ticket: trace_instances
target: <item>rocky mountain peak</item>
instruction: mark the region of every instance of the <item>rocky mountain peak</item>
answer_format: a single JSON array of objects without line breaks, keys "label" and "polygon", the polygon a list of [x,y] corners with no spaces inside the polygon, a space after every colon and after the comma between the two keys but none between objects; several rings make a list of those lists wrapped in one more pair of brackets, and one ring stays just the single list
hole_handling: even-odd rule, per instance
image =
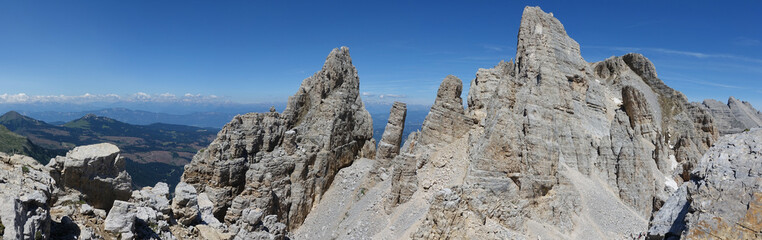
[{"label": "rocky mountain peak", "polygon": [[[315,204],[321,202],[321,196],[328,188],[338,170],[352,164],[362,149],[372,138],[372,124],[370,115],[365,109],[359,94],[359,79],[347,47],[332,50],[321,70],[303,81],[299,89],[290,99],[282,115],[276,112],[240,114],[223,128],[218,136],[205,151],[199,152],[185,170],[182,181],[197,190],[199,199],[208,198],[213,204],[206,215],[240,229],[239,236],[253,239],[264,222],[278,223],[281,230],[270,229],[266,234],[282,235],[284,230],[298,227]],[[177,209],[178,213],[186,213],[188,205]]]},{"label": "rocky mountain peak", "polygon": [[653,63],[641,54],[637,53],[629,53],[621,57],[629,67],[639,75],[645,78],[657,78],[657,74]]},{"label": "rocky mountain peak", "polygon": [[689,103],[684,95],[658,80],[654,64],[641,54],[632,53],[589,64],[581,57],[579,44],[569,37],[559,20],[537,7],[525,7],[522,17],[515,61],[502,61],[493,68],[478,70],[468,93],[468,107],[464,109],[462,96],[463,82],[452,74],[444,78],[420,132],[410,133],[400,149],[407,105],[395,101],[377,151],[372,136],[371,119],[360,98],[358,74],[346,47],[333,49],[318,72],[304,80],[283,111],[238,115],[224,126],[209,146],[199,151],[187,166],[170,202],[166,183],[129,192],[130,177],[124,170],[124,161],[115,145],[103,144],[77,147],[64,157],[56,157],[47,166],[31,163],[31,159],[0,154],[0,220],[14,229],[4,232],[6,238],[30,238],[38,232],[43,236],[106,237],[166,239],[405,239],[629,239],[642,237],[647,230],[655,239],[680,235],[690,238],[722,237],[759,239],[762,226],[757,219],[762,206],[760,161],[762,130],[754,129],[718,140],[718,127],[740,128],[762,123],[762,115],[748,104],[731,97],[727,104],[707,99],[703,104]]},{"label": "rocky mountain peak", "polygon": [[516,57],[519,74],[525,74],[538,82],[541,82],[541,77],[537,77],[541,72],[541,66],[546,65],[557,64],[563,74],[572,76],[580,74],[580,70],[584,69],[587,64],[581,56],[579,44],[574,40],[568,36],[561,22],[550,14],[544,12],[538,7],[525,7],[522,17],[518,37],[517,52]]},{"label": "rocky mountain peak", "polygon": [[711,113],[721,134],[733,134],[755,128],[762,127],[762,113],[757,110],[748,101],[742,101],[732,96],[727,100],[727,104],[713,99],[705,99],[701,104],[701,106]]}]

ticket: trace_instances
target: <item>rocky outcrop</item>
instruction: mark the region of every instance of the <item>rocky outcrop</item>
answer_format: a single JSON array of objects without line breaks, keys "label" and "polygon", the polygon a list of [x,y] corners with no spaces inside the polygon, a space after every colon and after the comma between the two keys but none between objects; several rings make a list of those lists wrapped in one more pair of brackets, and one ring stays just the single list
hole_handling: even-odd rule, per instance
[{"label": "rocky outcrop", "polygon": [[420,144],[437,144],[441,142],[447,143],[451,142],[465,134],[473,123],[473,119],[466,117],[461,96],[462,88],[462,81],[455,76],[449,75],[442,82],[437,92],[437,96],[434,103],[429,113],[422,124],[422,134]]},{"label": "rocky outcrop", "polygon": [[54,190],[54,181],[47,173],[48,169],[30,157],[18,155],[10,156],[0,152],[0,224],[4,230],[0,234],[3,239],[49,239],[52,221],[50,215],[51,196]]},{"label": "rocky outcrop", "polygon": [[394,102],[391,109],[387,124],[377,150],[376,153],[376,158],[383,161],[392,159],[399,154],[399,149],[402,142],[405,120],[407,111],[405,103],[398,102]]},{"label": "rocky outcrop", "polygon": [[133,191],[129,202],[136,204],[135,215],[135,229],[134,234],[139,239],[176,239],[170,230],[172,224],[172,209],[170,208],[169,193],[169,188],[166,183],[160,182],[153,187],[145,187],[139,190]]},{"label": "rocky outcrop", "polygon": [[[617,239],[641,235],[646,231],[653,212],[666,204],[675,205],[667,200],[689,176],[701,157],[719,136],[709,111],[689,102],[683,94],[665,85],[658,77],[655,66],[645,57],[634,53],[590,64],[581,57],[579,44],[569,37],[558,19],[536,7],[526,7],[522,16],[515,61],[501,62],[492,69],[480,69],[471,83],[466,110],[461,99],[462,82],[450,75],[441,84],[435,101],[418,134],[411,134],[393,163],[391,177],[382,178],[367,191],[388,195],[394,206],[386,210],[385,221],[361,215],[367,212],[378,212],[377,208],[364,203],[378,200],[361,198],[346,211],[348,219],[370,223],[366,225],[328,224],[340,237],[343,232],[357,238],[367,237],[476,238],[542,239]],[[351,210],[362,206],[366,211]]]},{"label": "rocky outcrop", "polygon": [[713,99],[707,99],[702,102],[702,107],[706,108],[712,115],[721,134],[730,134],[742,132],[745,130],[749,129],[762,127],[762,114],[757,110],[748,102],[744,101],[740,101],[733,97],[729,97],[727,104],[721,102]]},{"label": "rocky outcrop", "polygon": [[246,217],[254,210],[258,211],[270,221],[276,221],[291,229],[300,225],[314,204],[320,202],[321,196],[330,185],[337,171],[351,164],[361,153],[362,149],[372,137],[371,119],[360,98],[358,77],[347,48],[343,47],[331,51],[321,71],[303,81],[297,93],[290,98],[284,113],[251,113],[237,116],[220,131],[217,138],[205,149],[199,152],[185,169],[182,181],[194,186],[199,193],[205,193],[214,204],[213,214],[219,221],[232,225],[232,231],[241,234],[262,225],[259,218]]},{"label": "rocky outcrop", "polygon": [[[481,68],[477,70],[476,77],[471,81],[468,97],[468,111],[477,122],[481,123],[487,116],[486,108],[488,103],[488,99],[492,99],[500,82],[506,82],[508,78],[516,76],[514,73],[515,65],[513,61],[508,62],[502,61],[492,69],[485,69]],[[516,100],[515,96],[509,96],[507,104],[514,104]]]},{"label": "rocky outcrop", "polygon": [[762,130],[756,129],[749,132],[724,136],[703,156],[698,165],[692,172],[692,179],[681,186],[680,190],[674,193],[663,207],[656,213],[649,232],[650,237],[656,239],[681,236],[687,239],[759,239],[762,235],[762,221],[758,220],[762,212],[762,191],[760,191],[760,182],[762,182],[762,164],[759,160],[762,155]]},{"label": "rocky outcrop", "polygon": [[134,236],[135,225],[137,206],[133,203],[118,200],[113,203],[113,206],[105,220],[104,225],[104,230],[119,236],[123,239],[132,239]]},{"label": "rocky outcrop", "polygon": [[198,196],[195,188],[191,185],[187,184],[184,182],[180,182],[175,189],[175,193],[174,197],[172,201],[172,211],[176,220],[180,224],[187,226],[191,225],[199,221],[201,217],[198,202]]},{"label": "rocky outcrop", "polygon": [[111,208],[111,204],[116,200],[121,200],[125,201],[130,198],[132,181],[130,176],[125,169],[125,160],[120,154],[120,150],[115,145],[108,143],[97,144],[77,147],[67,153],[65,157],[58,156],[50,161],[47,166],[52,169],[50,174],[56,181],[60,189],[74,189],[85,195],[85,200],[91,205],[96,208],[108,210]]},{"label": "rocky outcrop", "polygon": [[393,161],[394,168],[391,177],[391,187],[390,204],[395,206],[402,203],[407,202],[418,189],[418,179],[416,175],[417,167],[416,168],[417,160],[413,155],[405,153],[397,156]]},{"label": "rocky outcrop", "polygon": [[[492,69],[479,69],[471,85],[465,110],[461,96],[462,82],[454,76],[445,77],[420,132],[411,133],[399,149],[405,114],[404,107],[394,109],[377,155],[372,141],[371,120],[360,99],[359,78],[346,48],[334,49],[319,72],[304,81],[283,112],[253,113],[236,116],[207,148],[200,150],[186,170],[170,207],[168,187],[162,184],[132,192],[127,201],[109,199],[84,184],[93,183],[107,193],[120,192],[130,176],[122,176],[123,164],[115,146],[97,145],[77,148],[64,157],[56,158],[46,167],[0,157],[0,185],[2,201],[2,223],[13,228],[5,237],[26,238],[59,234],[68,238],[225,239],[437,238],[516,239],[615,239],[638,238],[648,230],[651,238],[761,238],[762,226],[757,220],[762,206],[761,130],[726,136],[716,143],[719,133],[710,108],[688,102],[683,94],[665,85],[658,77],[655,66],[644,56],[633,53],[590,64],[581,57],[579,44],[569,37],[558,19],[536,7],[526,7],[522,16],[515,61],[501,62]],[[110,207],[108,214],[98,207]]]}]

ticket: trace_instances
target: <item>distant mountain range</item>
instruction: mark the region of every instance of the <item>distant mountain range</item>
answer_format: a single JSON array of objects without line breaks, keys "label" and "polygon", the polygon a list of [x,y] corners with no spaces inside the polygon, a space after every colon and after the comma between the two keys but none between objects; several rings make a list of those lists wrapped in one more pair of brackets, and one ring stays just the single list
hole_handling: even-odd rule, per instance
[{"label": "distant mountain range", "polygon": [[[16,110],[20,114],[49,123],[53,125],[60,125],[70,121],[78,119],[88,114],[92,114],[109,118],[126,123],[138,125],[146,125],[156,123],[165,123],[201,127],[205,127],[220,128],[231,121],[235,115],[253,112],[267,112],[272,105],[280,112],[284,110],[284,104],[272,103],[274,104],[266,104],[252,104],[234,108],[223,108],[216,111],[201,111],[206,109],[200,108],[198,112],[182,113],[159,112],[142,110],[137,110],[119,107],[113,108],[102,108],[95,110],[68,110],[64,107],[57,109],[64,109],[56,111],[50,110],[44,111],[28,106],[22,106],[24,110]],[[370,103],[366,105],[366,109],[371,113],[375,123],[383,121],[384,127],[391,107],[391,103]],[[408,105],[408,115],[415,115],[415,112],[422,112],[423,117],[419,120],[422,124],[423,119],[428,112],[430,106],[422,105]],[[383,132],[383,125],[380,130]]]},{"label": "distant mountain range", "polygon": [[183,165],[189,162],[198,150],[208,145],[214,138],[219,130],[214,128],[203,128],[180,125],[157,123],[146,125],[135,125],[126,123],[109,118],[88,114],[78,119],[59,125],[53,125],[12,111],[0,116],[0,152],[24,154],[32,157],[44,164],[57,155],[65,155],[67,151],[77,146],[106,142],[115,144],[122,150],[122,154],[127,161],[127,170],[133,177],[133,182],[137,187],[151,186],[160,181],[165,182],[173,186],[178,182],[183,170]]},{"label": "distant mountain range", "polygon": [[[161,113],[121,108],[109,108],[92,111],[62,112],[51,111],[37,112],[22,112],[22,114],[51,123],[56,123],[72,121],[88,114],[93,114],[110,118],[127,123],[141,125],[146,125],[156,123],[167,123],[191,126],[200,127],[209,127],[220,128],[230,121],[238,113],[222,112],[202,112],[183,114],[177,114]],[[259,109],[265,111],[268,109]]]},{"label": "distant mountain range", "polygon": [[[215,137],[219,129],[210,127],[196,127],[188,125],[222,127],[234,117],[236,113],[210,112],[191,113],[182,115],[176,114],[160,113],[122,108],[109,108],[93,111],[69,112],[58,112],[52,111],[19,113],[15,111],[10,111],[0,117],[0,152],[24,154],[32,157],[44,164],[57,155],[65,155],[67,151],[77,146],[106,142],[112,143],[118,146],[127,160],[127,170],[133,177],[133,182],[137,187],[151,186],[160,181],[165,182],[173,186],[178,182],[183,171],[183,165],[189,162],[199,149],[206,147]],[[391,104],[373,104],[368,107],[373,119],[374,138],[379,142],[386,125]],[[419,129],[428,112],[428,106],[409,105],[403,137]]]},{"label": "distant mountain range", "polygon": [[11,154],[20,154],[30,156],[44,164],[48,163],[50,159],[58,155],[64,155],[67,151],[46,149],[35,144],[25,137],[8,130],[4,125],[0,125],[0,152],[3,152]]},{"label": "distant mountain range", "polygon": [[202,128],[187,126],[157,123],[149,125],[135,125],[122,122],[109,118],[89,114],[61,125],[53,125],[12,111],[0,116],[0,125],[5,126],[8,130],[25,137],[35,144],[47,149],[68,151],[76,146],[107,142],[117,145],[122,151],[124,156],[133,161],[141,163],[158,162],[181,166],[189,162],[198,149],[205,147],[214,139],[218,130],[213,128]]}]

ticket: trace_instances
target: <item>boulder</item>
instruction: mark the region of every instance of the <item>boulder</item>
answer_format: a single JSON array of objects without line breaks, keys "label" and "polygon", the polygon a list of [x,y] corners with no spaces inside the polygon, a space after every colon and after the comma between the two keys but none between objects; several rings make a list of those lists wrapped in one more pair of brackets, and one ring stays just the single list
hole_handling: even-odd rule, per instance
[{"label": "boulder", "polygon": [[[692,179],[688,188],[688,199],[690,199],[690,207],[685,217],[685,230],[682,236],[687,239],[719,238],[724,239],[757,239],[762,238],[762,221],[759,221],[762,210],[762,161],[758,161],[762,156],[762,129],[756,129],[751,131],[738,134],[724,136],[706,153],[692,173]],[[682,224],[679,220],[676,225]]]},{"label": "boulder", "polygon": [[65,157],[59,156],[51,160],[47,166],[52,168],[51,174],[55,179],[59,188],[66,189],[71,188],[83,193],[87,202],[95,208],[104,209],[108,211],[115,200],[121,200],[125,201],[129,199],[131,195],[131,187],[132,183],[131,176],[125,171],[125,160],[120,154],[118,147],[109,143],[97,144],[77,147],[67,153]]},{"label": "boulder", "polygon": [[174,217],[178,223],[183,225],[188,226],[192,225],[196,223],[200,220],[200,212],[198,202],[198,195],[196,189],[191,185],[184,182],[180,182],[175,189],[175,195],[172,201],[172,210]]},{"label": "boulder", "polygon": [[137,207],[135,204],[119,200],[114,201],[113,205],[108,214],[104,222],[104,230],[113,234],[120,235],[122,239],[131,239],[134,235],[136,216]]}]

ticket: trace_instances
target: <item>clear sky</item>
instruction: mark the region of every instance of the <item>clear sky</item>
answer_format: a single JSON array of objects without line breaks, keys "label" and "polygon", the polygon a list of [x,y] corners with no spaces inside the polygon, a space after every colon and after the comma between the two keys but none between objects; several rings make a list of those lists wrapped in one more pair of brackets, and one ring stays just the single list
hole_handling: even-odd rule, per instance
[{"label": "clear sky", "polygon": [[335,47],[348,46],[360,76],[364,100],[400,99],[409,103],[432,104],[439,82],[450,73],[462,79],[466,88],[479,68],[488,68],[514,57],[521,14],[525,5],[539,5],[545,12],[552,12],[565,26],[568,33],[581,44],[583,56],[589,63],[629,52],[640,52],[653,61],[660,77],[670,86],[684,93],[694,102],[710,97],[725,101],[730,94],[762,108],[762,5],[757,1],[597,1],[593,2],[551,1],[466,1],[455,3],[412,1],[367,3],[363,1],[84,1],[0,1],[0,100],[44,98],[53,100],[73,96],[82,96],[134,98],[168,98],[221,99],[236,102],[284,101],[296,91],[302,80],[320,69],[328,53]]}]

